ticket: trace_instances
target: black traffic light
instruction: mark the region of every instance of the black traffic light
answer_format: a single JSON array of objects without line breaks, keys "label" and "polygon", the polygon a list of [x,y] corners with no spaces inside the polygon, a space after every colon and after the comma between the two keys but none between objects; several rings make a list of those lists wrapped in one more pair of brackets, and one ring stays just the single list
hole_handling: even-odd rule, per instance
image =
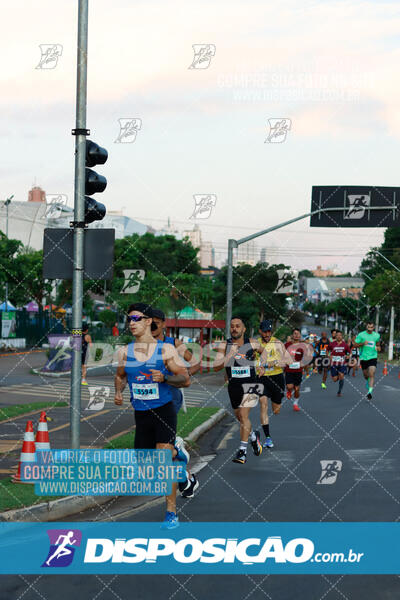
[{"label": "black traffic light", "polygon": [[88,224],[94,221],[103,219],[106,213],[106,209],[103,204],[90,197],[95,193],[100,193],[104,191],[107,185],[107,181],[105,177],[87,167],[92,167],[98,164],[104,164],[108,158],[108,151],[91,140],[86,140],[86,158],[85,181],[85,194],[89,194],[85,198],[85,223]]}]

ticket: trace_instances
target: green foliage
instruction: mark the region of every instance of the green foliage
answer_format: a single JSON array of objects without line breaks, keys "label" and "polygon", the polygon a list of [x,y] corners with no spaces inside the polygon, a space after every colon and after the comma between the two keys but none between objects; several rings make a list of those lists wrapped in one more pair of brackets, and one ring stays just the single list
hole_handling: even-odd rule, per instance
[{"label": "green foliage", "polygon": [[32,299],[41,304],[43,296],[50,293],[51,287],[51,283],[44,283],[42,272],[43,252],[24,248],[21,242],[17,240],[9,239],[0,231],[0,293],[2,298],[4,298],[5,290],[5,283],[8,282],[9,286],[9,300],[16,306],[22,306]]},{"label": "green foliage", "polygon": [[112,327],[115,323],[117,319],[117,316],[115,312],[107,309],[100,312],[99,315],[98,319],[104,323],[107,327]]},{"label": "green foliage", "polygon": [[394,305],[397,312],[400,307],[400,273],[393,270],[385,270],[374,278],[374,280],[366,283],[364,290],[371,304],[380,306],[387,309]]}]

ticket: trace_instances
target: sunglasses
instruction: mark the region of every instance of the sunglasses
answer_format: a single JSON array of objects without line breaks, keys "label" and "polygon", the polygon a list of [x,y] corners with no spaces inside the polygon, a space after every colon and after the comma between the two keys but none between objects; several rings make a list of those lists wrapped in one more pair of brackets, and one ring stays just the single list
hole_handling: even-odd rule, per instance
[{"label": "sunglasses", "polygon": [[152,317],[150,317],[137,315],[133,315],[127,317],[128,322],[139,322],[143,319],[148,319]]}]

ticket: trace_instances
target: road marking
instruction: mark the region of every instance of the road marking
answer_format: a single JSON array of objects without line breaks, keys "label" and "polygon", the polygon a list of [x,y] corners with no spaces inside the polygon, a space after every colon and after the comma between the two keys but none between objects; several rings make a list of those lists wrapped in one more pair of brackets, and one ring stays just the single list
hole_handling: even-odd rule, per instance
[{"label": "road marking", "polygon": [[[101,415],[111,412],[109,408],[106,410],[100,411],[88,416],[80,419],[81,422],[86,421]],[[70,422],[67,423],[59,426],[55,428],[50,429],[49,432],[50,433],[54,432],[70,426]]]}]

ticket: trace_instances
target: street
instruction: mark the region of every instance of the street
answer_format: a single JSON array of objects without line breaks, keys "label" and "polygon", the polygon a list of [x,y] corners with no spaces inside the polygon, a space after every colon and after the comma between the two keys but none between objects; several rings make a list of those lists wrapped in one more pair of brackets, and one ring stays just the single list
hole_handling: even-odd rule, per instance
[{"label": "street", "polygon": [[[337,385],[328,380],[327,391],[320,390],[320,375],[313,375],[303,383],[300,401],[301,411],[294,413],[290,402],[284,398],[281,414],[270,418],[271,432],[276,447],[255,458],[250,449],[247,464],[241,465],[232,463],[232,457],[238,445],[238,428],[230,409],[227,417],[200,440],[198,448],[192,452],[191,465],[199,472],[200,488],[191,500],[178,499],[178,512],[181,522],[290,521],[398,521],[400,512],[398,372],[393,369],[385,377],[379,364],[373,401],[365,400],[364,383],[359,370],[355,378],[346,376],[343,397],[336,398]],[[72,576],[64,577],[2,576],[4,598],[13,591],[16,597],[32,600],[40,596],[68,599],[79,586],[81,598],[124,598],[133,592],[135,598],[146,600],[156,597],[176,599],[231,598],[237,600],[269,598],[283,600],[295,598],[302,600],[345,598],[351,600],[366,598],[384,599],[397,597],[400,584],[398,576],[266,576],[150,576]],[[147,505],[127,498],[121,498],[99,508],[70,517],[68,521],[132,521],[155,522],[163,520],[163,502],[156,500]],[[228,406],[228,397],[220,376],[220,388],[210,396],[220,406]],[[250,416],[255,427],[259,422],[258,408],[253,408]],[[325,478],[321,468],[321,460],[332,466],[325,469]]]}]

